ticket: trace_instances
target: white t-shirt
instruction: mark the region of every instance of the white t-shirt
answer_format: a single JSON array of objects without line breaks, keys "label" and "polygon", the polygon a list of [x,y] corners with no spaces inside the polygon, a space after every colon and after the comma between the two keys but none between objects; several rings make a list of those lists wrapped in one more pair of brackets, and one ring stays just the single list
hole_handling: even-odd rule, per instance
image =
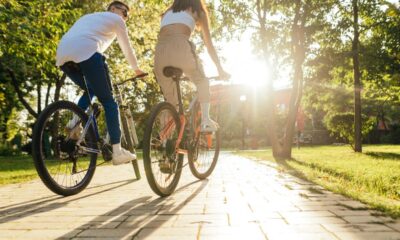
[{"label": "white t-shirt", "polygon": [[102,53],[109,47],[116,37],[117,37],[120,46],[129,64],[134,71],[138,69],[135,53],[130,44],[127,29],[125,23],[120,15],[110,12],[99,12],[97,13],[89,14],[85,15],[78,20],[62,38],[58,46],[56,57],[56,65],[61,66],[65,63],[71,61],[79,63],[88,59],[96,52]]}]

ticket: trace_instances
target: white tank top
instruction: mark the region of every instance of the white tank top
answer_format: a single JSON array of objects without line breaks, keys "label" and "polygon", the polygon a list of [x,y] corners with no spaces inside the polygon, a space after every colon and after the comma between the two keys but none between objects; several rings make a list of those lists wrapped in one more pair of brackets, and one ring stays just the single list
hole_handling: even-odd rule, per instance
[{"label": "white tank top", "polygon": [[185,11],[175,12],[175,13],[171,10],[169,10],[163,17],[161,23],[161,28],[167,25],[181,23],[179,24],[183,24],[189,27],[191,30],[192,32],[195,28],[195,19],[190,14]]}]

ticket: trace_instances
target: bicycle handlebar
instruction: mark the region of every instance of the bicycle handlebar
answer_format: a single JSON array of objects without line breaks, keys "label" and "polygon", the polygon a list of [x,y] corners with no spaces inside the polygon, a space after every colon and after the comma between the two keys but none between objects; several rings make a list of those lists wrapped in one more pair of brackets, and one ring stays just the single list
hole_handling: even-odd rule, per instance
[{"label": "bicycle handlebar", "polygon": [[129,78],[119,83],[117,83],[114,85],[121,86],[119,85],[124,85],[126,83],[130,81],[134,82],[139,79],[141,79],[149,75],[148,73],[144,73],[139,75],[138,75],[132,78]]},{"label": "bicycle handlebar", "polygon": [[[213,77],[208,77],[204,78],[207,80],[220,81],[229,81],[224,79],[223,79],[219,76],[211,76]],[[179,80],[184,81],[188,81],[191,80],[187,77],[183,77]]]}]

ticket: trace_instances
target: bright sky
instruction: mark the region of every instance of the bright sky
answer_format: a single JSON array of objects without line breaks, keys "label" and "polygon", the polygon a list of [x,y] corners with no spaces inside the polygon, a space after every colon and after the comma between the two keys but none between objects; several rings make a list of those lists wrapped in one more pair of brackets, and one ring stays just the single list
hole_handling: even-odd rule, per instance
[{"label": "bright sky", "polygon": [[[221,43],[215,43],[219,46],[224,46],[218,51],[219,57],[224,59],[223,63],[222,63],[226,71],[232,75],[230,83],[233,84],[243,84],[255,87],[263,85],[268,81],[268,75],[270,70],[264,60],[253,53],[253,48],[250,37],[250,34],[244,34],[240,41],[238,40],[225,41]],[[207,76],[214,76],[218,75],[215,66],[206,51],[200,54],[200,57],[203,61],[205,71]],[[285,76],[286,80],[278,80],[274,82],[274,88],[287,88],[290,84]]]}]

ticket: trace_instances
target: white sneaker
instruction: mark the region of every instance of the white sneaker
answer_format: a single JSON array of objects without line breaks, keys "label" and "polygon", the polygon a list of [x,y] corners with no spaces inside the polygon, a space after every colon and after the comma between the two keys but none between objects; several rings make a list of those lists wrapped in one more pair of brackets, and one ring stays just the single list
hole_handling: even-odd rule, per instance
[{"label": "white sneaker", "polygon": [[215,132],[217,131],[219,127],[218,123],[217,123],[214,121],[210,119],[206,120],[201,123],[201,132]]},{"label": "white sneaker", "polygon": [[81,123],[79,123],[80,119],[79,115],[73,114],[73,116],[71,120],[69,120],[65,128],[66,131],[68,135],[69,139],[75,140],[79,140],[81,133],[83,129],[81,125]]},{"label": "white sneaker", "polygon": [[73,118],[70,120],[68,122],[66,126],[67,128],[72,129],[75,127],[80,119],[78,115],[74,114],[73,113]]},{"label": "white sneaker", "polygon": [[118,153],[114,153],[113,151],[112,157],[112,161],[113,165],[118,165],[128,163],[133,160],[136,160],[136,155],[124,149],[120,149],[122,150]]}]

